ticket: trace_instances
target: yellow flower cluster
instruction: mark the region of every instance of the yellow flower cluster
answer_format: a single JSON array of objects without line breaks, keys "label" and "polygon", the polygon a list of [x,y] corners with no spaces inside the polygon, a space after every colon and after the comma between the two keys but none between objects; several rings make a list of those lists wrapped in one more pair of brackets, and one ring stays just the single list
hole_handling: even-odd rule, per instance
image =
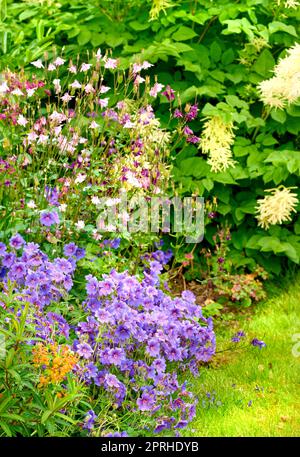
[{"label": "yellow flower cluster", "polygon": [[232,158],[231,146],[234,142],[233,123],[225,123],[219,116],[214,116],[207,119],[205,123],[201,138],[201,144],[202,152],[209,155],[208,162],[213,172],[219,172],[224,171],[231,166],[234,166],[234,161]]},{"label": "yellow flower cluster", "polygon": [[277,0],[278,7],[279,6],[283,6],[284,8],[291,9],[295,9],[299,7],[300,5],[300,3],[296,0]]},{"label": "yellow flower cluster", "polygon": [[152,0],[152,6],[150,12],[150,20],[154,20],[157,19],[161,11],[163,11],[166,15],[166,8],[172,7],[173,5],[172,3],[167,0]]},{"label": "yellow flower cluster", "polygon": [[275,189],[271,189],[267,190],[270,194],[261,199],[258,200],[258,204],[256,208],[257,212],[258,225],[264,228],[264,229],[268,229],[270,225],[280,224],[286,221],[291,220],[291,213],[296,211],[295,207],[297,206],[298,202],[297,194],[290,191],[291,188],[285,188],[284,186],[280,186]]},{"label": "yellow flower cluster", "polygon": [[43,373],[40,377],[40,386],[46,386],[49,384],[59,383],[64,380],[67,374],[71,372],[78,361],[78,357],[71,351],[69,347],[65,345],[51,344],[48,346],[42,343],[38,343],[33,350],[33,363],[37,368],[44,367]]},{"label": "yellow flower cluster", "polygon": [[296,102],[300,96],[300,44],[297,44],[289,49],[285,58],[281,59],[274,69],[274,76],[267,80],[261,82],[258,87],[261,100],[267,105],[273,108],[283,109],[287,105]]}]

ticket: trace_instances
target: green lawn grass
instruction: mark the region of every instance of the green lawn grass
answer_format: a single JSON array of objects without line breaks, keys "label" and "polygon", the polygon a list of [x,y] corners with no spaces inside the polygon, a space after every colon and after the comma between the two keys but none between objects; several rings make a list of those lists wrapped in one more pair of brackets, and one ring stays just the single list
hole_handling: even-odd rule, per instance
[{"label": "green lawn grass", "polygon": [[[292,340],[292,335],[300,333],[300,277],[288,287],[282,284],[282,289],[266,302],[259,304],[248,313],[240,315],[235,322],[223,323],[216,328],[218,352],[211,367],[202,368],[200,377],[193,381],[193,391],[198,395],[199,401],[196,418],[184,432],[186,436],[300,436],[300,357],[293,356],[292,349],[295,344]],[[230,340],[235,330],[244,330],[247,335],[246,347],[233,351],[224,350],[232,346]],[[255,337],[264,340],[268,346],[261,349],[249,345],[249,340]]]}]

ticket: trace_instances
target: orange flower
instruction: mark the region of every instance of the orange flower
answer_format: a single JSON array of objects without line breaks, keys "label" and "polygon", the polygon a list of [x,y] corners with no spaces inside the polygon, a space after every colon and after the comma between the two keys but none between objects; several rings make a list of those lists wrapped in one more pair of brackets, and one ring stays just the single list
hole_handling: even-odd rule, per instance
[{"label": "orange flower", "polygon": [[67,345],[59,345],[56,343],[50,344],[48,347],[42,343],[38,343],[33,350],[33,364],[38,368],[43,367],[43,374],[40,375],[39,384],[41,387],[50,384],[61,383],[65,378],[73,369],[78,360],[78,358]]}]

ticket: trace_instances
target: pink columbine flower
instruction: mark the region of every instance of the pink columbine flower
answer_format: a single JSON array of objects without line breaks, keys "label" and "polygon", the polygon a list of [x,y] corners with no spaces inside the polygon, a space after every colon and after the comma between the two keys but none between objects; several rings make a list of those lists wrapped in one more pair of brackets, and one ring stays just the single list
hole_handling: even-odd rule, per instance
[{"label": "pink columbine flower", "polygon": [[150,96],[154,97],[155,98],[156,98],[158,93],[163,89],[164,85],[159,83],[155,83],[153,87],[151,88],[149,92]]},{"label": "pink columbine flower", "polygon": [[65,60],[60,57],[57,57],[55,61],[54,60],[54,65],[56,66],[60,66],[64,64],[65,62]]},{"label": "pink columbine flower", "polygon": [[40,68],[44,68],[44,66],[41,59],[39,59],[30,63],[37,68],[42,69]]},{"label": "pink columbine flower", "polygon": [[171,101],[175,99],[175,92],[171,87],[170,85],[167,85],[165,91],[161,93],[167,98],[168,101]]},{"label": "pink columbine flower", "polygon": [[108,58],[105,63],[104,67],[107,69],[115,69],[117,66],[117,59]]},{"label": "pink columbine flower", "polygon": [[192,128],[191,130],[189,126],[185,126],[183,130],[184,135],[193,135],[193,131]]},{"label": "pink columbine flower", "polygon": [[147,69],[153,66],[154,65],[148,62],[149,61],[144,61],[142,64],[142,68],[145,69]]},{"label": "pink columbine flower", "polygon": [[51,121],[58,124],[63,122],[68,119],[67,118],[66,115],[62,113],[58,113],[57,111],[54,111],[49,117]]},{"label": "pink columbine flower", "polygon": [[67,91],[61,98],[64,103],[67,103],[75,97],[73,96],[71,96]]},{"label": "pink columbine flower", "polygon": [[83,173],[79,173],[76,178],[74,182],[75,182],[75,184],[81,183],[84,182],[87,176],[87,175]]},{"label": "pink columbine flower", "polygon": [[77,67],[75,65],[71,64],[70,65],[68,69],[70,73],[76,74],[77,72]]},{"label": "pink columbine flower", "polygon": [[84,63],[82,63],[80,70],[80,71],[85,72],[89,70],[91,68],[92,64]]},{"label": "pink columbine flower", "polygon": [[61,132],[62,128],[62,126],[60,125],[55,127],[54,128],[54,132],[55,136],[59,136]]},{"label": "pink columbine flower", "polygon": [[132,70],[134,74],[135,74],[141,71],[142,69],[142,65],[140,64],[134,63],[133,66],[133,70]]},{"label": "pink columbine flower", "polygon": [[33,132],[29,132],[27,135],[27,140],[29,144],[35,141],[37,141],[35,140],[39,137],[38,136],[35,132],[31,131]]},{"label": "pink columbine flower", "polygon": [[17,124],[21,126],[26,126],[26,125],[28,122],[28,120],[21,114],[20,114],[17,119]]},{"label": "pink columbine flower", "polygon": [[118,101],[116,105],[117,109],[122,110],[125,106],[125,105],[124,101]]},{"label": "pink columbine flower", "polygon": [[92,84],[88,83],[85,87],[84,89],[87,94],[94,93],[95,91],[94,86],[93,88]]},{"label": "pink columbine flower", "polygon": [[100,89],[100,94],[103,94],[109,91],[110,89],[110,87],[102,85]]},{"label": "pink columbine flower", "polygon": [[99,125],[96,121],[92,121],[89,127],[89,128],[94,129],[98,128],[99,126]]},{"label": "pink columbine flower", "polygon": [[71,88],[75,89],[79,89],[83,86],[78,82],[77,78],[74,82],[69,85]]},{"label": "pink columbine flower", "polygon": [[138,75],[135,77],[134,84],[138,85],[144,82],[145,82],[145,78],[144,78],[139,75]]},{"label": "pink columbine flower", "polygon": [[38,144],[46,144],[49,137],[50,136],[46,135],[40,134],[39,137]]},{"label": "pink columbine flower", "polygon": [[108,105],[109,98],[106,98],[102,99],[98,99],[98,103],[101,107],[102,108],[107,107]]},{"label": "pink columbine flower", "polygon": [[48,71],[55,71],[56,70],[56,66],[52,63],[51,62],[48,66]]}]

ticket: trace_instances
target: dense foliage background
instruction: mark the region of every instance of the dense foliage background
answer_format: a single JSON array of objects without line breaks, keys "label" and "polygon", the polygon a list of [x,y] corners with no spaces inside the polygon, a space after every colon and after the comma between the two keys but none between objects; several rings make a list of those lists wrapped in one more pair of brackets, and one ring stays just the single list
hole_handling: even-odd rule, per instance
[{"label": "dense foliage background", "polygon": [[[180,144],[173,153],[173,175],[176,191],[182,195],[192,193],[204,196],[207,201],[217,198],[216,217],[206,222],[206,239],[211,244],[217,225],[230,225],[232,234],[231,258],[234,264],[254,266],[254,260],[270,271],[279,273],[282,256],[298,264],[300,253],[300,219],[295,216],[292,222],[281,226],[273,226],[266,230],[258,228],[254,216],[257,199],[264,195],[264,191],[281,185],[294,186],[299,182],[300,164],[299,153],[300,107],[296,103],[284,110],[266,109],[258,97],[257,86],[262,80],[270,78],[275,64],[298,39],[300,11],[292,2],[268,0],[246,0],[235,2],[225,0],[167,1],[82,1],[2,1],[0,33],[1,41],[1,67],[17,68],[43,56],[45,52],[50,56],[60,50],[64,56],[73,58],[84,49],[112,49],[115,56],[120,56],[121,67],[127,68],[131,62],[145,59],[156,64],[153,70],[161,83],[168,84],[180,94],[181,103],[198,101],[201,111],[201,119],[194,122],[193,131],[201,137],[202,123],[205,116],[219,116],[227,122],[233,122],[235,137],[233,152],[236,166],[224,172],[212,173],[197,146]],[[161,98],[159,111],[162,121],[168,122],[167,100]]]}]

